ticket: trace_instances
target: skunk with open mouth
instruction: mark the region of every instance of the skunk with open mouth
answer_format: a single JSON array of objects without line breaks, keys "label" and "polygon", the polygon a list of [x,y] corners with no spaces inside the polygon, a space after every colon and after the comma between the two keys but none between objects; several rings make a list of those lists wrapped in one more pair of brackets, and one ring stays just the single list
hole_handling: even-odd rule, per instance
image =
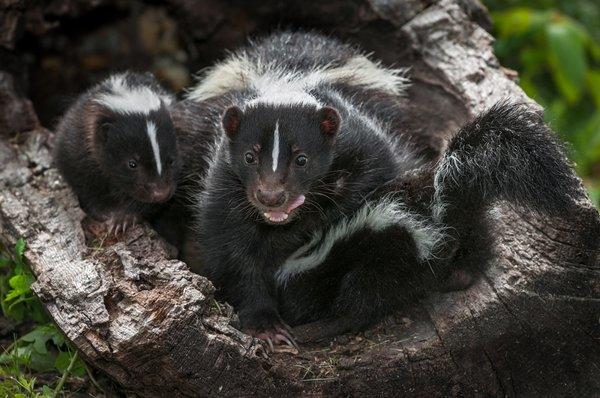
[{"label": "skunk with open mouth", "polygon": [[500,199],[556,213],[571,204],[569,193],[579,188],[558,142],[536,114],[523,105],[499,104],[461,129],[451,140],[439,164],[431,165],[420,159],[395,122],[407,81],[401,70],[385,68],[355,48],[334,39],[311,33],[278,33],[238,51],[209,70],[181,105],[196,123],[185,122],[195,133],[188,136],[196,160],[191,159],[187,174],[194,182],[189,207],[196,220],[193,241],[198,245],[204,273],[217,287],[217,298],[230,302],[238,311],[243,329],[266,342],[296,345],[288,327],[319,321],[328,321],[327,334],[362,330],[421,296],[436,280],[434,267],[442,277],[449,268],[447,259],[466,236],[465,229],[484,227],[474,217]]}]

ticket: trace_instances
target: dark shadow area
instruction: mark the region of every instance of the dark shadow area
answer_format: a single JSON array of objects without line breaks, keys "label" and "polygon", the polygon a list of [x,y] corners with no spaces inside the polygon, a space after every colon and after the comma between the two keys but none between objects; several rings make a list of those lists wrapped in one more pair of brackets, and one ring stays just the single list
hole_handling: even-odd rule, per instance
[{"label": "dark shadow area", "polygon": [[328,6],[324,4],[308,7],[302,2],[256,2],[254,7],[247,2],[179,1],[167,6],[135,1],[103,5],[76,17],[58,17],[50,23],[58,25],[41,36],[27,34],[18,44],[18,51],[27,62],[26,88],[43,126],[52,129],[62,113],[79,93],[112,72],[126,69],[151,70],[167,88],[181,95],[184,89],[193,83],[193,77],[197,72],[224,57],[227,51],[245,44],[249,38],[265,35],[278,29],[314,30],[335,36],[358,45],[365,51],[389,65],[408,68],[413,84],[409,92],[409,100],[398,110],[402,115],[405,132],[414,137],[415,143],[429,159],[435,159],[445,137],[465,121],[467,113],[459,98],[449,95],[445,85],[426,66],[419,62],[419,55],[406,46],[408,41],[397,35],[393,25],[375,16],[361,3],[353,1]]}]

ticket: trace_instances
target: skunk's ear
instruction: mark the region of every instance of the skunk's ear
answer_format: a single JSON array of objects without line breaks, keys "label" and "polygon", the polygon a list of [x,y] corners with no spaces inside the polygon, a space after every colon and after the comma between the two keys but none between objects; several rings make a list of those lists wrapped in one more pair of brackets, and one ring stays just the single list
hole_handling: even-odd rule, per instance
[{"label": "skunk's ear", "polygon": [[84,122],[84,129],[87,135],[93,140],[95,140],[101,143],[105,143],[110,132],[114,120],[113,115],[100,105],[92,102],[86,106],[85,112],[83,112]]},{"label": "skunk's ear", "polygon": [[239,130],[241,119],[243,115],[243,111],[239,107],[235,106],[230,106],[225,112],[222,118],[222,122],[223,128],[226,133],[230,138],[236,135]]},{"label": "skunk's ear", "polygon": [[112,125],[111,121],[103,118],[103,119],[98,121],[96,129],[96,139],[100,142],[104,144],[108,139],[109,134],[111,133]]},{"label": "skunk's ear", "polygon": [[326,106],[322,108],[318,111],[318,118],[321,131],[326,135],[330,137],[334,137],[338,132],[340,128],[341,120],[340,116],[337,110],[331,107]]}]

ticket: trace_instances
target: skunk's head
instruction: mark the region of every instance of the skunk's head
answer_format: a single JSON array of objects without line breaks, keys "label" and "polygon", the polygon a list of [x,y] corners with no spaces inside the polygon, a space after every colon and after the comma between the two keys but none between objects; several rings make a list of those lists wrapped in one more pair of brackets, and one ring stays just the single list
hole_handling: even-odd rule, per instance
[{"label": "skunk's head", "polygon": [[94,150],[101,169],[118,191],[114,194],[124,194],[135,200],[146,203],[161,203],[170,199],[175,189],[179,165],[176,137],[169,113],[165,107],[145,114],[138,113],[124,114],[104,111],[95,121]]},{"label": "skunk's head", "polygon": [[92,149],[102,171],[110,180],[116,190],[115,194],[128,196],[135,200],[147,203],[158,203],[167,201],[172,195],[175,189],[177,175],[180,167],[175,134],[168,107],[173,99],[161,89],[153,75],[148,73],[125,72],[111,76],[99,84],[90,101],[85,117],[86,129],[93,139]]},{"label": "skunk's head", "polygon": [[340,116],[334,108],[302,105],[272,106],[259,104],[249,107],[243,111],[237,107],[227,108],[222,121],[224,130],[229,138],[231,166],[245,187],[247,198],[269,224],[285,224],[292,220],[294,215],[304,202],[305,196],[312,185],[326,174],[330,167],[333,157],[333,145],[340,126]]}]

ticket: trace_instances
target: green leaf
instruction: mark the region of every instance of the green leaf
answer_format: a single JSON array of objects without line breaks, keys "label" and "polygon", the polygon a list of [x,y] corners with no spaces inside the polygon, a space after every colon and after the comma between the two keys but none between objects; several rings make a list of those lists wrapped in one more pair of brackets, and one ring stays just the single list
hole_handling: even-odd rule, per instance
[{"label": "green leaf", "polygon": [[54,397],[54,391],[47,385],[43,385],[42,389],[42,393],[44,398],[49,397],[47,398]]},{"label": "green leaf", "polygon": [[52,336],[52,340],[54,344],[58,347],[62,347],[66,342],[64,337],[61,333],[57,331],[57,333]]},{"label": "green leaf", "polygon": [[581,96],[584,87],[587,68],[587,63],[584,45],[586,39],[585,34],[575,23],[568,19],[561,19],[557,22],[546,25],[546,37],[548,45],[548,61],[551,67],[553,79],[560,91],[570,103],[575,103]]},{"label": "green leaf", "polygon": [[21,238],[16,242],[14,250],[15,254],[15,268],[14,270],[15,274],[19,274],[23,273],[24,269],[24,261],[23,256],[25,249],[25,242],[23,238]]},{"label": "green leaf", "polygon": [[54,364],[55,360],[54,355],[49,353],[45,354],[41,354],[34,351],[31,354],[29,366],[32,369],[39,372],[43,372],[52,371],[54,368]]},{"label": "green leaf", "polygon": [[31,284],[34,280],[32,276],[28,274],[19,274],[21,275],[16,275],[9,279],[9,286],[14,289],[16,290],[29,291],[30,286]]},{"label": "green leaf", "polygon": [[25,342],[29,342],[32,346],[36,353],[43,354],[48,354],[48,351],[46,345],[49,340],[53,339],[56,333],[57,333],[56,328],[52,325],[43,325],[37,327],[33,330],[20,338],[19,340]]},{"label": "green leaf", "polygon": [[596,61],[596,62],[600,62],[600,43],[596,42],[591,36],[587,42],[587,48],[589,49],[592,59]]},{"label": "green leaf", "polygon": [[600,108],[600,69],[595,69],[593,70],[589,70],[587,76],[587,82],[589,89],[591,95],[597,108]]},{"label": "green leaf", "polygon": [[86,366],[84,361],[79,357],[78,357],[75,362],[73,367],[71,371],[72,374],[77,377],[83,377],[86,373]]},{"label": "green leaf", "polygon": [[23,238],[19,238],[21,239],[18,239],[15,245],[15,254],[17,257],[17,259],[22,260],[25,248],[25,242]]},{"label": "green leaf", "polygon": [[51,322],[51,319],[46,311],[37,298],[36,300],[29,302],[27,307],[28,311],[28,316],[35,322],[39,324]]},{"label": "green leaf", "polygon": [[65,352],[60,352],[57,356],[54,364],[56,368],[60,373],[64,373],[68,367],[70,363],[71,359],[71,356],[68,351],[63,351]]},{"label": "green leaf", "polygon": [[12,359],[11,355],[6,353],[4,354],[0,354],[0,364],[5,364],[9,363]]},{"label": "green leaf", "polygon": [[12,289],[8,293],[4,299],[6,301],[10,301],[21,296],[27,295],[30,291],[30,286],[34,279],[32,275],[28,274],[21,274],[13,276],[9,280],[9,285]]},{"label": "green leaf", "polygon": [[11,353],[12,359],[14,361],[21,364],[26,364],[28,363],[33,350],[31,345],[27,345],[29,346],[19,347],[15,348]]},{"label": "green leaf", "polygon": [[[60,352],[57,357],[55,363],[55,367],[60,373],[64,373],[67,369],[73,358],[74,353],[66,351],[64,352]],[[71,375],[78,377],[82,377],[85,373],[85,365],[83,361],[79,358],[76,358],[73,366],[70,372]]]},{"label": "green leaf", "polygon": [[504,12],[493,13],[493,18],[499,37],[511,37],[520,36],[534,32],[542,27],[550,17],[552,15],[547,11],[540,11],[524,7],[516,7]]},{"label": "green leaf", "polygon": [[14,320],[18,322],[22,322],[25,318],[26,314],[26,307],[22,305],[17,305],[7,310],[6,317]]}]

